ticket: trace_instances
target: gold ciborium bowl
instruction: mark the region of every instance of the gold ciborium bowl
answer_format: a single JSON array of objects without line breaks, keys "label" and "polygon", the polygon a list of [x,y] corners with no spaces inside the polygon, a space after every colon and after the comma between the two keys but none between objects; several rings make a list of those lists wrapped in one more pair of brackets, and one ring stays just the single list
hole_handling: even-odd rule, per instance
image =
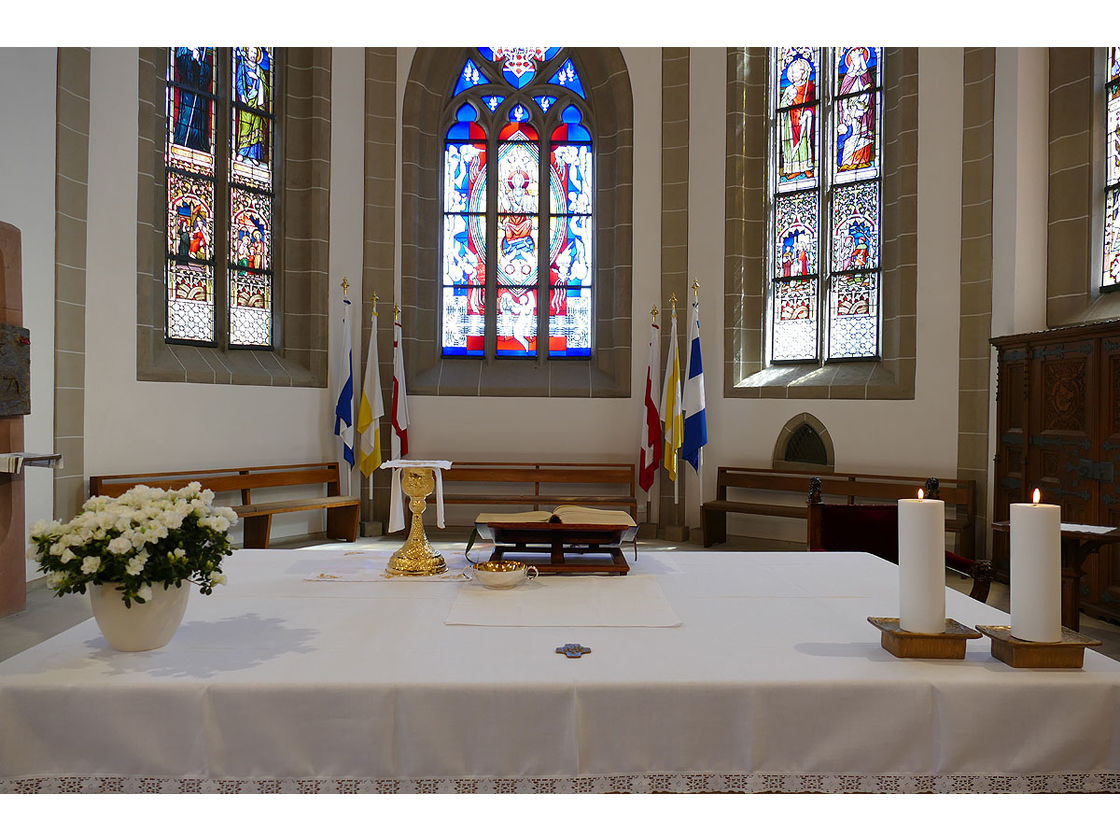
[{"label": "gold ciborium bowl", "polygon": [[486,587],[494,589],[507,589],[512,588],[528,580],[532,580],[539,574],[536,566],[529,566],[520,561],[504,560],[491,560],[483,563],[473,564],[465,573],[467,577],[476,579]]}]

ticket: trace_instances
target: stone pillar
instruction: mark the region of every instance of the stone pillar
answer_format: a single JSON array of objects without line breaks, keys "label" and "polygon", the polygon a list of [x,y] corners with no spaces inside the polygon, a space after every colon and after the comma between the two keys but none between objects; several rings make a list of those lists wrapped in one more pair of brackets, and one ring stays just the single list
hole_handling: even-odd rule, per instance
[{"label": "stone pillar", "polygon": [[[23,476],[0,473],[0,616],[23,610],[26,604],[25,545],[24,521],[25,517],[24,484]],[[12,225],[0,222],[0,323],[22,326],[21,245],[20,230]],[[24,419],[22,415],[0,417],[0,452],[24,451]]]}]

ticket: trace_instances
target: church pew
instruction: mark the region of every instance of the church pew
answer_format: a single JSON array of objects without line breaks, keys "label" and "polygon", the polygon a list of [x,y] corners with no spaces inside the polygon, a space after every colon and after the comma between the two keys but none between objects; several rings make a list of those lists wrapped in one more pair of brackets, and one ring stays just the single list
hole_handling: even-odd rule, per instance
[{"label": "church pew", "polygon": [[[324,463],[230,468],[208,470],[90,476],[90,495],[117,496],[138,485],[178,490],[194,480],[217,494],[224,492],[240,492],[242,504],[231,506],[244,523],[243,538],[244,548],[268,548],[272,515],[320,509],[327,510],[327,537],[353,542],[357,539],[360,511],[360,498],[340,495],[339,467],[336,462]],[[310,485],[326,485],[326,495],[266,501],[253,503],[251,496],[253,490],[262,488],[301,487]]]}]

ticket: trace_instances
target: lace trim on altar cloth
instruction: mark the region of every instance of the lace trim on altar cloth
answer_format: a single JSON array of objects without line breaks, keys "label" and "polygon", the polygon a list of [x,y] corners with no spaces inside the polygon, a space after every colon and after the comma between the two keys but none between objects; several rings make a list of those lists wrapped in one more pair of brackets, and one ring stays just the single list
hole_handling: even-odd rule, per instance
[{"label": "lace trim on altar cloth", "polygon": [[562,778],[547,777],[535,778],[305,779],[219,779],[101,776],[55,776],[0,779],[0,793],[200,793],[204,794],[373,793],[501,793],[688,793],[728,792],[735,793],[1062,793],[1120,793],[1120,773],[1043,774],[1016,776],[948,775],[905,775],[653,773]]}]

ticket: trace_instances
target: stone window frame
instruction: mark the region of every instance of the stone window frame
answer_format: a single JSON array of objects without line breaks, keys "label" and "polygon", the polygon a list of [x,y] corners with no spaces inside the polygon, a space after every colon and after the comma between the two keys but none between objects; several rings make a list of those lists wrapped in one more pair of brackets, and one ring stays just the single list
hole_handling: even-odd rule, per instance
[{"label": "stone window frame", "polygon": [[1049,49],[1046,316],[1047,327],[1053,327],[1120,318],[1120,287],[1102,290],[1099,283],[1103,261],[1106,107],[1105,88],[1107,47],[1053,47]]},{"label": "stone window frame", "polygon": [[272,349],[233,348],[170,343],[165,340],[166,179],[164,161],[166,130],[164,95],[168,48],[141,48],[139,52],[137,302],[137,379],[143,381],[172,381],[243,385],[328,387],[328,282],[331,54],[330,47],[311,48],[285,48],[285,59],[277,64],[284,93],[277,105],[276,129],[283,155],[276,184],[276,202],[283,207],[282,228],[274,229],[277,268],[273,276],[274,321]]},{"label": "stone window frame", "polygon": [[918,48],[884,48],[885,64],[891,70],[883,85],[883,120],[888,129],[883,139],[881,282],[882,343],[880,360],[819,362],[810,364],[765,364],[764,331],[769,278],[766,267],[768,122],[769,47],[729,48],[727,52],[727,107],[725,183],[725,323],[724,396],[738,398],[913,399],[915,391],[917,295],[917,230]]},{"label": "stone window frame", "polygon": [[594,241],[596,247],[593,310],[595,346],[589,358],[443,358],[438,328],[440,307],[439,236],[442,214],[438,201],[442,187],[443,138],[441,119],[468,50],[464,48],[417,48],[405,86],[402,115],[401,256],[401,311],[405,363],[410,393],[423,395],[597,397],[629,397],[631,392],[633,131],[633,97],[626,65],[619,48],[573,48],[582,74],[587,104],[597,132],[594,138],[596,183]]}]

